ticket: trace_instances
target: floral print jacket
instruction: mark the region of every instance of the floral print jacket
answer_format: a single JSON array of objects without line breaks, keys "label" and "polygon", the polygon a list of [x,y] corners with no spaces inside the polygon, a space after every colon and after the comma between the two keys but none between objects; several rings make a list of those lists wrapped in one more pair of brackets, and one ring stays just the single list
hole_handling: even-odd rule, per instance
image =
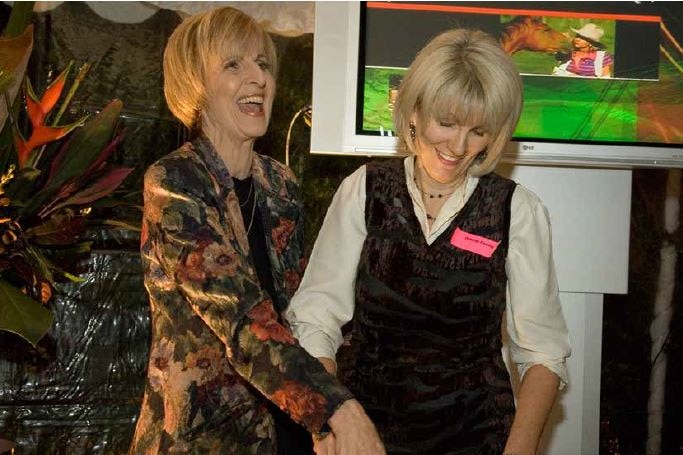
[{"label": "floral print jacket", "polygon": [[[233,183],[225,166],[208,140],[201,137],[159,160],[146,171],[141,246],[146,287],[150,298],[152,321],[152,341],[145,394],[130,453],[274,454],[275,450],[273,419],[267,410],[266,399],[272,401],[312,433],[320,432],[327,420],[342,403],[351,397],[350,392],[300,347],[287,328],[279,323],[270,296],[260,286],[249,252],[249,244]],[[274,282],[281,302],[288,303],[298,284],[301,273],[302,209],[296,197],[297,187],[291,170],[274,160],[255,153],[252,168],[253,180],[266,237]]]}]

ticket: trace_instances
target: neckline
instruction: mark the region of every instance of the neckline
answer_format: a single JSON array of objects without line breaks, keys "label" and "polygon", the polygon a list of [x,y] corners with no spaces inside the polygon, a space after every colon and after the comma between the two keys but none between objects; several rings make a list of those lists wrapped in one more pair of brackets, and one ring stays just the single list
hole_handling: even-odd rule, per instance
[{"label": "neckline", "polygon": [[[456,223],[468,216],[472,209],[473,201],[478,197],[482,190],[482,180],[488,178],[489,174],[478,177],[478,181],[474,189],[460,209],[451,217],[443,231],[433,239],[431,243],[428,242],[428,236],[426,236],[422,228],[421,222],[417,215],[413,206],[414,202],[407,184],[407,177],[405,166],[401,162],[401,169],[403,173],[403,177],[404,181],[402,185],[405,191],[405,194],[411,204],[410,209],[412,217],[423,242],[427,247],[431,247],[437,244],[444,235],[452,235],[453,229]],[[415,172],[415,167],[413,167],[413,175]],[[426,219],[426,206],[425,208],[425,221]],[[428,224],[431,233],[431,228]],[[470,178],[468,174],[467,178]]]},{"label": "neckline", "polygon": [[[438,235],[434,239],[431,244],[427,243],[427,239],[423,236],[423,240],[428,247],[432,247],[439,243],[444,235],[451,236],[455,227],[457,227],[461,224],[460,221],[466,217],[472,210],[473,201],[477,198],[482,190],[481,180],[487,177],[486,176],[482,176],[473,192],[465,202],[459,211],[455,213],[447,224],[447,227]],[[419,220],[413,212],[413,214],[420,230],[422,231]]]}]

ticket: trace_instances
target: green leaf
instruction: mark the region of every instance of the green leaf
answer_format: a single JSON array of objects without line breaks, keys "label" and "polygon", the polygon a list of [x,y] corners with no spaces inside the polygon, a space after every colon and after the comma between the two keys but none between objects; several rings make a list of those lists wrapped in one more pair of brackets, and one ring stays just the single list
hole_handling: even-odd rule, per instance
[{"label": "green leaf", "polygon": [[24,294],[18,289],[4,280],[0,279],[0,330],[2,330],[14,333],[22,337],[35,347],[39,340],[46,334],[53,322],[53,313],[39,303]]},{"label": "green leaf", "polygon": [[[8,90],[14,81],[13,74],[7,70],[0,64],[0,94],[4,94],[4,92]],[[4,100],[0,100],[1,101],[5,102]]]},{"label": "green leaf", "polygon": [[110,194],[117,188],[130,173],[134,169],[121,167],[108,170],[106,174],[100,177],[97,181],[90,183],[89,186],[74,194],[66,200],[59,203],[44,212],[45,214],[50,213],[70,205],[84,205],[97,200]]},{"label": "green leaf", "polygon": [[86,227],[86,222],[85,218],[77,216],[68,216],[62,213],[54,214],[47,220],[41,224],[29,228],[25,230],[25,234],[26,238],[31,239],[33,243],[40,245],[72,245],[80,235],[82,235]]},{"label": "green leaf", "polygon": [[72,281],[79,282],[83,282],[84,280],[64,270],[57,266],[47,258],[47,256],[43,249],[36,247],[27,247],[27,251],[29,251],[33,257],[37,259],[38,261],[33,268],[34,271],[37,267],[41,273],[47,273],[42,276],[53,284],[54,284],[53,272],[61,275]]},{"label": "green leaf", "polygon": [[[68,260],[72,260],[74,256],[80,255],[91,252],[93,241],[84,241],[74,245],[70,247],[55,249],[50,249],[50,257],[53,263]],[[59,273],[65,274],[61,272]]]},{"label": "green leaf", "polygon": [[12,201],[15,206],[23,206],[28,199],[34,194],[37,188],[35,188],[38,177],[41,175],[41,171],[32,167],[24,167],[14,171],[15,177],[9,182],[5,188],[5,192]]},{"label": "green leaf", "polygon": [[30,266],[32,271],[37,274],[42,278],[50,282],[50,284],[54,285],[54,278],[52,272],[52,270],[56,268],[52,264],[39,249],[28,245],[25,249],[25,253],[23,256]]},{"label": "green leaf", "polygon": [[127,222],[122,220],[113,220],[104,220],[101,224],[111,227],[119,228],[135,232],[140,232],[141,228],[140,223],[135,224],[131,222]]},{"label": "green leaf", "polygon": [[34,214],[65,182],[80,175],[99,157],[100,153],[110,142],[118,122],[120,112],[123,104],[119,100],[115,100],[110,103],[96,116],[89,121],[81,128],[75,131],[53,160],[53,168],[50,173],[51,177],[48,181],[44,189],[37,193],[27,204],[21,214],[26,215]]},{"label": "green leaf", "polygon": [[35,2],[31,1],[18,1],[13,3],[13,4],[9,20],[2,36],[13,37],[19,36],[31,22],[32,14]]}]

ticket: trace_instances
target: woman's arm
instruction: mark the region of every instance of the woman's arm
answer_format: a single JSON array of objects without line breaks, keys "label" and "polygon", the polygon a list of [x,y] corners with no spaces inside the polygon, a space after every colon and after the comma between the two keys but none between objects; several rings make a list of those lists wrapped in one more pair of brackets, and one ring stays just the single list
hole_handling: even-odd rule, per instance
[{"label": "woman's arm", "polygon": [[526,372],[517,395],[515,416],[504,451],[504,455],[531,455],[535,454],[545,423],[556,399],[559,383],[559,377],[542,365],[535,365]]},{"label": "woman's arm", "polygon": [[357,268],[366,234],[365,219],[365,167],[363,166],[344,180],[335,194],[319,233],[301,284],[291,301],[286,316],[300,344],[312,355],[320,359],[328,371],[333,371],[337,368],[334,362],[336,352],[343,341],[341,327],[352,319],[354,311],[354,297]]},{"label": "woman's arm", "polygon": [[570,354],[568,332],[559,301],[559,293],[552,254],[552,242],[549,215],[537,196],[518,185],[512,199],[509,249],[506,267],[508,282],[506,309],[506,326],[510,339],[510,351],[512,359],[519,367],[522,382],[517,395],[517,410],[509,438],[507,452],[519,454],[534,454],[544,426],[557,394],[557,390],[567,383],[565,360]]}]

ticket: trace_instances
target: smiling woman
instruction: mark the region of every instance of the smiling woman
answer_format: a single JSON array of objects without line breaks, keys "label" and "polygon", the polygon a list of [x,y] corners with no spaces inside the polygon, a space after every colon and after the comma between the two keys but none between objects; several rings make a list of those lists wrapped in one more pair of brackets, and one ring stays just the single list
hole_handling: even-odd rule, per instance
[{"label": "smiling woman", "polygon": [[[334,372],[338,348],[341,376],[376,424],[389,454],[441,455],[445,453],[508,454],[535,454],[539,438],[559,387],[567,382],[565,359],[569,354],[567,329],[561,311],[552,256],[548,213],[535,195],[514,182],[492,173],[517,123],[521,109],[522,85],[515,63],[493,38],[479,31],[461,29],[441,33],[419,52],[404,78],[393,110],[395,130],[412,155],[402,161],[386,160],[361,167],[342,182],[327,213],[300,286],[286,314],[302,346]],[[511,341],[511,353],[523,379],[515,407],[510,379],[501,355],[503,318]]]},{"label": "smiling woman", "polygon": [[145,394],[130,454],[181,453],[310,454],[312,449],[311,433],[321,436],[333,430],[338,454],[383,454],[383,448],[372,423],[347,389],[299,346],[279,316],[286,308],[302,273],[302,217],[295,177],[286,166],[253,151],[254,141],[266,133],[273,101],[277,63],[274,46],[269,36],[251,17],[227,6],[186,19],[171,35],[164,54],[164,92],[171,112],[192,131],[193,140],[153,164],[145,174],[141,252],[152,317],[152,340]]}]

